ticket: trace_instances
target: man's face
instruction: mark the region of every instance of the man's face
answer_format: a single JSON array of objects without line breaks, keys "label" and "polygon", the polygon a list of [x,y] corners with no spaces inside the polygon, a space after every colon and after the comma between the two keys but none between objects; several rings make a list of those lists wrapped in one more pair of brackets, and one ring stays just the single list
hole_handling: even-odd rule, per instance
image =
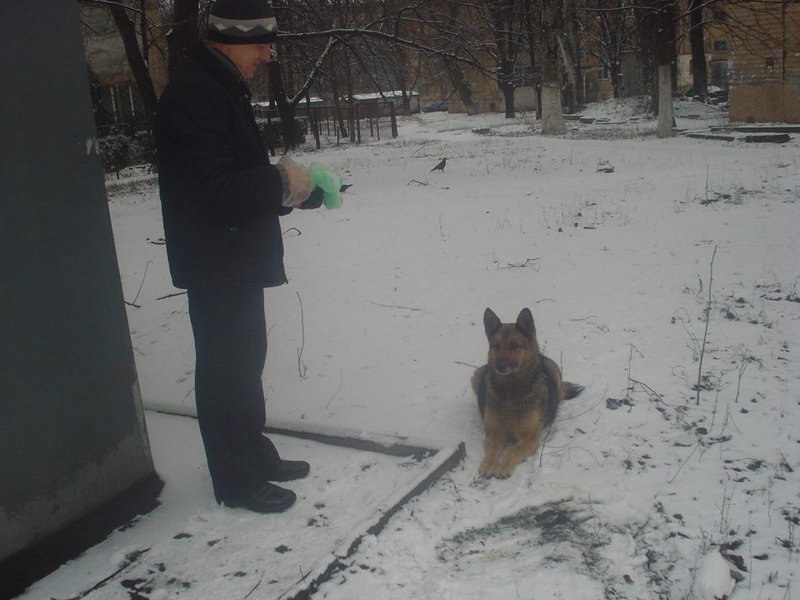
[{"label": "man's face", "polygon": [[236,66],[242,75],[247,80],[252,80],[254,77],[259,66],[263,64],[269,63],[271,56],[272,44],[238,44],[236,45],[229,45],[227,54],[230,59]]}]

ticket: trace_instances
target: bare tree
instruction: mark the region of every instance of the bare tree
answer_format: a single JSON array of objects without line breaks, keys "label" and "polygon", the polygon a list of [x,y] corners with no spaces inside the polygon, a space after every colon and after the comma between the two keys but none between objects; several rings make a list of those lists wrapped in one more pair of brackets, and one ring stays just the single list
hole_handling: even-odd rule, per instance
[{"label": "bare tree", "polygon": [[558,135],[566,132],[566,125],[562,112],[558,41],[559,34],[562,30],[562,21],[561,2],[557,0],[541,0],[542,16],[539,54],[542,74],[542,133],[548,135]]},{"label": "bare tree", "polygon": [[672,0],[640,0],[636,10],[639,23],[639,38],[643,71],[649,74],[649,80],[651,84],[651,107],[654,113],[659,115],[658,133],[659,137],[667,137],[672,135],[673,116],[672,111],[672,91],[676,81],[675,74],[677,66],[675,40],[676,36],[675,23],[676,2]]},{"label": "bare tree", "polygon": [[797,21],[797,17],[798,3],[794,0],[690,0],[687,12],[678,16],[688,21],[687,32],[691,44],[693,92],[705,100],[709,79],[708,67],[705,50],[707,37],[711,36],[728,44],[729,49],[737,48],[740,59],[747,55],[756,56],[773,65],[774,74],[783,80],[787,74],[787,61],[792,54],[791,47],[800,44],[800,30],[791,24],[792,20]]},{"label": "bare tree", "polygon": [[[79,3],[87,7],[92,6],[108,15],[114,23],[124,50],[125,60],[133,78],[141,99],[147,127],[152,126],[157,103],[157,95],[150,68],[151,64],[150,58],[157,53],[165,54],[167,50],[156,45],[159,37],[156,33],[160,27],[160,17],[157,4],[147,0],[126,0],[125,2],[108,0],[79,0]],[[83,23],[90,36],[97,33],[90,24]]]},{"label": "bare tree", "polygon": [[473,2],[454,0],[439,0],[417,10],[417,18],[424,23],[423,31],[427,31],[425,38],[428,44],[436,49],[430,56],[441,60],[456,92],[471,115],[477,113],[478,109],[468,78],[468,72],[478,73],[487,80],[495,82],[503,97],[506,116],[513,117],[516,111],[515,90],[530,80],[530,70],[535,63],[531,52],[530,67],[521,60],[530,49],[530,42],[533,38],[530,16],[531,0],[481,0]]},{"label": "bare tree", "polygon": [[[288,66],[298,81],[314,79],[316,87],[324,85],[335,103],[350,87],[377,91],[398,90],[404,93],[412,88],[424,63],[431,65],[440,64],[443,72],[451,77],[468,107],[478,108],[462,70],[467,66],[496,76],[496,71],[482,64],[476,54],[483,44],[476,32],[476,23],[463,19],[457,9],[464,3],[445,1],[434,4],[420,0],[338,1],[321,6],[320,0],[292,1],[291,9],[298,26],[281,35],[278,42],[282,47],[285,41],[299,49]],[[319,46],[332,40],[333,47],[322,62]],[[282,12],[278,17],[280,23],[287,22],[286,16]],[[473,14],[477,8],[471,4]]]},{"label": "bare tree", "polygon": [[536,0],[524,0],[524,10],[523,14],[524,24],[526,50],[528,54],[533,83],[536,96],[536,110],[537,118],[541,119],[542,113],[542,102],[541,93],[542,89],[541,80],[541,71],[538,67],[538,56],[539,48],[537,34],[541,35],[540,27],[541,21],[541,8],[540,3]]},{"label": "bare tree", "polygon": [[[455,94],[464,106],[468,114],[472,115],[480,113],[480,107],[468,75],[468,65],[459,58],[468,55],[472,60],[474,47],[478,34],[473,24],[472,30],[464,25],[467,20],[463,18],[463,2],[445,1],[436,2],[418,2],[414,5],[406,0],[405,5],[414,7],[403,15],[408,25],[412,25],[414,38],[430,50],[415,52],[412,61],[419,65],[422,84],[429,88],[438,87],[440,95],[443,99]],[[444,92],[448,80],[452,86],[452,92]]]},{"label": "bare tree", "polygon": [[[146,57],[147,47],[147,33],[143,26],[138,33],[128,9],[123,5],[116,3],[109,3],[108,7],[118,29],[124,45],[127,58],[144,106],[147,122],[152,125],[155,115],[157,104],[157,97],[151,76],[148,69]],[[139,11],[142,25],[146,24],[146,5],[144,0],[139,0],[134,8]]]},{"label": "bare tree", "polygon": [[706,55],[705,52],[705,23],[703,13],[707,0],[690,0],[689,9],[689,37],[691,46],[693,87],[694,94],[701,100],[705,100],[707,96],[708,81]]},{"label": "bare tree", "polygon": [[524,3],[514,0],[488,0],[484,8],[486,12],[487,22],[490,26],[494,43],[486,46],[496,65],[497,80],[505,102],[505,118],[513,118],[515,114],[514,94],[519,81],[516,72],[518,58],[524,47],[524,20],[522,11]]},{"label": "bare tree", "polygon": [[607,71],[611,80],[614,98],[620,98],[623,92],[623,60],[625,53],[637,47],[637,24],[634,12],[634,0],[588,0],[586,7],[586,26],[587,36],[583,44],[588,51]]},{"label": "bare tree", "polygon": [[[199,24],[201,20],[200,0],[162,0],[166,3],[163,8],[169,28],[167,35],[169,68],[170,76],[174,73],[177,66],[188,54],[192,46],[198,41],[200,34]],[[204,16],[203,20],[207,18],[207,8],[208,2],[204,0]]]},{"label": "bare tree", "polygon": [[578,32],[579,26],[575,0],[562,0],[563,26],[557,37],[566,75],[565,95],[568,113],[575,113],[584,102],[583,88],[580,81],[581,68],[580,53],[580,41]]},{"label": "bare tree", "polygon": [[470,84],[466,77],[461,65],[458,61],[450,57],[444,56],[442,60],[450,80],[455,90],[465,107],[468,115],[475,115],[480,113],[480,107],[475,98],[474,93]]}]

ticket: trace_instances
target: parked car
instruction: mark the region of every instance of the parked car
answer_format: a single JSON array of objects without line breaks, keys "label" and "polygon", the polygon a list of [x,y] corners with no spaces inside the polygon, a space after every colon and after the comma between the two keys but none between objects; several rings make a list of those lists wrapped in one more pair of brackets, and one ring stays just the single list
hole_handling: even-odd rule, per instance
[{"label": "parked car", "polygon": [[436,100],[422,103],[422,112],[431,112],[448,111],[448,104],[446,100]]}]

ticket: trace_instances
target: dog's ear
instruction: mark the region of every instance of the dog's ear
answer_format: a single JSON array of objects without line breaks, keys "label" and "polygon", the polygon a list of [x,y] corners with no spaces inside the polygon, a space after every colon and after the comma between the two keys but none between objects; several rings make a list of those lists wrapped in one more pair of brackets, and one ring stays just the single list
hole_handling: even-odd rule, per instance
[{"label": "dog's ear", "polygon": [[500,328],[502,324],[499,318],[490,308],[486,308],[483,319],[486,335],[488,339],[491,339],[495,332]]},{"label": "dog's ear", "polygon": [[533,317],[531,311],[527,308],[523,308],[517,319],[515,326],[518,330],[530,340],[533,341],[535,338],[535,326]]}]

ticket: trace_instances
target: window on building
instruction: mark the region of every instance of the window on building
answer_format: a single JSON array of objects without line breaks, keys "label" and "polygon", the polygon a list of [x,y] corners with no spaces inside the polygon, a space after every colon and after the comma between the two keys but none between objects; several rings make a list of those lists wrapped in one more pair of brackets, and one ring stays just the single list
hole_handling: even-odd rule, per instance
[{"label": "window on building", "polygon": [[713,44],[713,47],[715,51],[724,51],[728,49],[727,42],[726,40],[715,40]]}]

